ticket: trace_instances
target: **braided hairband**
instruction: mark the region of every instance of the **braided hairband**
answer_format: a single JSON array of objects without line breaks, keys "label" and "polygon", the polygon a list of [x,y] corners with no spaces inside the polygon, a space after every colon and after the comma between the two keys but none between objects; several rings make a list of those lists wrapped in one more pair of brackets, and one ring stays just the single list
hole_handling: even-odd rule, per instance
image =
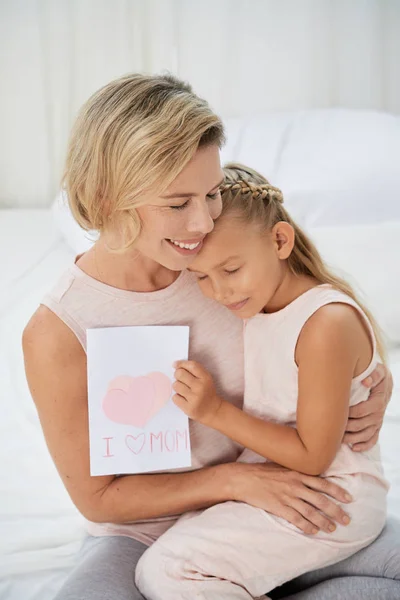
[{"label": "braided hairband", "polygon": [[233,192],[239,192],[244,195],[251,194],[253,199],[263,200],[267,198],[270,201],[275,200],[283,205],[284,200],[283,195],[280,189],[275,187],[268,183],[256,185],[250,182],[242,181],[232,183],[223,183],[220,189],[222,193],[229,190]]}]

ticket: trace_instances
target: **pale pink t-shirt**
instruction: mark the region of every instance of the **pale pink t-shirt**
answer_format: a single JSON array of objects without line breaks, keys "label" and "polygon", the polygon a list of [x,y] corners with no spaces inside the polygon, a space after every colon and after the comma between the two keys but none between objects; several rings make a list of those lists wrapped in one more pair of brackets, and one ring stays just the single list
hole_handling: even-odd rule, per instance
[{"label": "pale pink t-shirt", "polygon": [[[238,406],[242,407],[244,390],[243,327],[242,321],[232,315],[229,311],[202,295],[193,275],[186,271],[182,272],[172,285],[162,290],[149,293],[139,293],[117,289],[100,282],[85,273],[75,263],[66,271],[52,291],[41,302],[57,315],[74,333],[86,352],[86,330],[90,328],[114,326],[161,325],[188,325],[190,329],[189,358],[200,362],[211,372],[220,394]],[[194,421],[190,421],[190,434],[192,455],[192,470],[216,464],[236,461],[241,448],[225,436]],[[93,535],[126,535],[149,545],[173,524],[177,517],[164,517],[157,519],[127,524],[102,524],[87,522],[89,532]]]}]

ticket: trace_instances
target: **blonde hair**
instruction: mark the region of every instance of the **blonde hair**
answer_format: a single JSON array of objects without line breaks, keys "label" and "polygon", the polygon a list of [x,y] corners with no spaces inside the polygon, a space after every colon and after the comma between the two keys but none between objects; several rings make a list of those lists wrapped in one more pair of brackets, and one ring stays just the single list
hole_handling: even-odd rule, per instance
[{"label": "blonde hair", "polygon": [[277,223],[281,221],[287,222],[293,227],[295,235],[294,246],[291,254],[287,261],[290,271],[295,275],[302,275],[312,277],[321,284],[328,284],[347,295],[357,303],[370,321],[376,338],[379,355],[384,361],[386,354],[381,330],[371,313],[358,298],[352,287],[348,282],[332,273],[322,259],[316,247],[304,232],[292,219],[283,206],[284,199],[281,190],[273,186],[259,172],[237,163],[229,163],[224,168],[225,180],[221,187],[222,200],[223,206],[221,216],[233,212],[241,219],[248,223],[253,223],[269,230]]},{"label": "blonde hair", "polygon": [[141,196],[150,189],[162,194],[193,156],[199,147],[214,144],[221,146],[225,140],[222,122],[205,101],[194,94],[190,86],[171,75],[153,75],[131,74],[113,81],[96,92],[82,107],[71,133],[63,182],[74,218],[83,229],[102,232],[114,228],[117,223],[124,240],[123,249],[132,245],[140,232],[140,220],[136,209],[143,204]]}]

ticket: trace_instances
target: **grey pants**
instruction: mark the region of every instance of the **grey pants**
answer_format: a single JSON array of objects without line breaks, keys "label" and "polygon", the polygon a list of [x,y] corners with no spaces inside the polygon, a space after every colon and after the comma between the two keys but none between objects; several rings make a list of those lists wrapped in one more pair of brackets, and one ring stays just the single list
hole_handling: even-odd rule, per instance
[{"label": "grey pants", "polygon": [[[389,520],[384,530],[375,542],[355,555],[335,565],[306,574],[270,593],[272,599],[298,600],[367,600],[400,600],[400,522],[393,520]],[[135,586],[134,581],[135,567],[146,546],[130,538],[124,537],[108,537],[96,538],[88,537],[78,557],[78,564],[54,600],[144,600],[142,596]]]}]

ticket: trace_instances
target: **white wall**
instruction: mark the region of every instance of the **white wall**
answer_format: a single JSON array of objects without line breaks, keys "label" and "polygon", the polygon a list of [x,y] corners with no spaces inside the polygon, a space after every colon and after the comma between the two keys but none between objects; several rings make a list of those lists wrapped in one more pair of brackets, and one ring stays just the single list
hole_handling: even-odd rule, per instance
[{"label": "white wall", "polygon": [[88,96],[104,83],[126,72],[171,70],[191,82],[196,91],[208,99],[216,110],[225,117],[272,110],[337,106],[378,109],[400,113],[400,0],[0,0],[0,206],[47,206],[58,188],[69,129],[77,109]]}]

